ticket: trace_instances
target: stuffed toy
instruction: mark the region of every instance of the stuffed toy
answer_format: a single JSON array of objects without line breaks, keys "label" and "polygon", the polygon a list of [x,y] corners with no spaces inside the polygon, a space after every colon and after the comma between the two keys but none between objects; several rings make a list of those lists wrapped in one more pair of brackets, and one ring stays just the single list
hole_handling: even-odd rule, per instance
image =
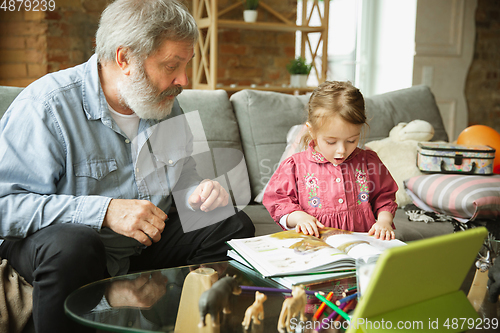
[{"label": "stuffed toy", "polygon": [[416,164],[418,145],[419,142],[430,141],[434,135],[434,128],[429,122],[421,120],[414,120],[408,123],[400,123],[391,129],[388,138],[372,141],[364,146],[376,152],[395,180],[399,188],[396,194],[396,201],[399,207],[403,207],[407,204],[412,203],[411,199],[405,191],[403,181],[412,177],[422,175]]}]

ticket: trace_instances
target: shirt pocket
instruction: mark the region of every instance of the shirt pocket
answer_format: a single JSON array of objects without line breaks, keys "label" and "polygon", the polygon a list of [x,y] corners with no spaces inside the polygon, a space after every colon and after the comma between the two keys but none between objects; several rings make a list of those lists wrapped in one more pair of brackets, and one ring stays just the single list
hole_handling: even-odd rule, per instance
[{"label": "shirt pocket", "polygon": [[165,172],[168,179],[168,183],[170,188],[175,186],[179,180],[182,173],[184,164],[186,160],[189,156],[186,151],[185,147],[178,147],[175,149],[170,150],[162,154],[158,154],[156,157],[157,163],[157,167]]},{"label": "shirt pocket", "polygon": [[155,157],[159,165],[164,166],[171,168],[182,167],[182,163],[184,162],[185,158],[189,157],[185,148],[186,147],[178,147],[176,148],[156,155]]},{"label": "shirt pocket", "polygon": [[118,180],[117,169],[117,165],[116,160],[112,159],[106,160],[95,160],[87,161],[75,164],[73,166],[76,179],[76,195],[97,195],[113,197],[115,198],[120,196],[118,185]]}]

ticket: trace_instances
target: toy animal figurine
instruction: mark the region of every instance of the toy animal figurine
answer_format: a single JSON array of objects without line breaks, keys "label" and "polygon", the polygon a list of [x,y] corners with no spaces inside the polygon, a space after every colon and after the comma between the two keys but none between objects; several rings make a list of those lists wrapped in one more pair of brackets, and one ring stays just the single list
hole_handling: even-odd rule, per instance
[{"label": "toy animal figurine", "polygon": [[205,318],[207,314],[211,315],[213,327],[220,323],[219,318],[220,312],[229,313],[231,312],[229,308],[231,294],[238,295],[241,293],[241,288],[235,277],[226,276],[213,284],[211,288],[202,293],[199,299],[199,303],[200,321],[197,327],[206,327]]},{"label": "toy animal figurine", "polygon": [[264,311],[263,304],[267,299],[266,295],[258,291],[256,291],[255,295],[255,299],[254,303],[247,308],[245,312],[244,320],[243,320],[242,324],[247,331],[253,318],[253,324],[261,324],[260,320],[264,320]]},{"label": "toy animal figurine", "polygon": [[292,286],[292,297],[285,299],[283,303],[281,312],[278,320],[278,324],[277,328],[280,333],[292,332],[291,325],[290,326],[291,319],[296,317],[296,316],[300,315],[300,320],[303,321],[307,320],[307,319],[304,313],[307,300],[306,299],[306,294],[304,288],[301,286]]}]

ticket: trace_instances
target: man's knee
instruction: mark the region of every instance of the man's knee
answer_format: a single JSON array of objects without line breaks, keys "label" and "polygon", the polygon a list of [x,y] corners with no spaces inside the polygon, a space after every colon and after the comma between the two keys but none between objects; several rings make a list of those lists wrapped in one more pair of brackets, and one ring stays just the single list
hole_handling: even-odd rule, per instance
[{"label": "man's knee", "polygon": [[243,236],[246,237],[251,237],[255,236],[255,226],[250,218],[244,211],[240,210],[235,216],[241,221],[242,227],[242,233],[248,236]]},{"label": "man's knee", "polygon": [[99,235],[96,231],[85,225],[65,224],[50,226],[50,233],[44,241],[38,244],[37,255],[36,260],[40,263],[48,264],[65,275],[73,273],[79,274],[83,271],[94,270],[104,272],[106,265],[106,254],[104,246]]},{"label": "man's knee", "polygon": [[238,238],[254,237],[255,233],[255,227],[252,221],[248,216],[246,213],[241,210],[239,211],[229,219],[232,223],[237,224],[239,228],[238,234]]}]

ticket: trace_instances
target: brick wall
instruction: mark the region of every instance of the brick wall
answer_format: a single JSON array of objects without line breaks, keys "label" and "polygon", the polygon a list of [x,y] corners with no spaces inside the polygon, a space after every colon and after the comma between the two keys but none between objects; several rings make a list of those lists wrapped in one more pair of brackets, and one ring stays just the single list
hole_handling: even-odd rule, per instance
[{"label": "brick wall", "polygon": [[106,0],[55,0],[55,10],[39,11],[21,9],[20,11],[0,10],[0,85],[19,86],[24,87],[45,74],[76,65],[85,61],[93,54],[94,37],[100,14],[107,2]]},{"label": "brick wall", "polygon": [[476,15],[476,37],[474,57],[467,78],[465,91],[469,112],[469,125],[480,124],[490,126],[500,133],[500,20],[500,4],[498,0],[478,0]]},{"label": "brick wall", "polygon": [[30,12],[22,11],[16,12],[0,11],[0,85],[19,86],[25,86],[47,72],[47,34],[48,26],[44,19],[44,12]]},{"label": "brick wall", "polygon": [[[39,12],[29,11],[0,11],[0,85],[25,86],[47,73],[70,67],[86,61],[93,53],[95,32],[97,28],[100,14],[109,0],[55,0],[56,6],[54,11]],[[255,31],[221,30],[219,34],[219,58],[218,62],[220,83],[228,84],[232,83],[245,84],[280,84],[290,82],[285,65],[294,55],[295,37],[293,33],[279,33]],[[296,0],[265,0],[269,5],[286,17],[295,17]],[[225,18],[242,19],[242,7],[226,14]],[[259,20],[276,21],[272,16],[259,9]],[[234,0],[219,0],[219,7],[222,9],[234,3]],[[192,1],[186,0],[185,4],[190,7]],[[187,75],[191,75],[190,67]]]},{"label": "brick wall", "polygon": [[57,6],[55,11],[51,12],[47,12],[45,19],[48,25],[47,36],[47,58],[48,72],[52,72],[74,66],[88,60],[93,53],[95,45],[94,40],[101,12],[105,7],[108,1],[104,0],[72,0],[60,1],[56,0]]},{"label": "brick wall", "polygon": [[[108,0],[56,0],[56,10],[52,12],[16,11],[0,11],[0,85],[25,86],[45,74],[51,72],[78,64],[87,60],[93,52],[94,38],[100,14]],[[294,55],[294,34],[241,30],[222,30],[219,35],[219,81],[224,84],[237,83],[241,85],[270,83],[277,84],[288,83],[289,77],[284,66]],[[466,83],[466,95],[468,104],[470,124],[482,124],[490,126],[500,132],[500,51],[500,7],[497,0],[479,0],[476,15],[476,45],[474,57]],[[296,0],[265,0],[268,4],[287,17],[294,17]],[[225,18],[241,19],[241,9],[226,14]],[[270,15],[259,9],[259,20],[273,20]],[[219,7],[224,8],[233,2],[229,0],[219,0]],[[189,8],[192,1],[185,1]]]},{"label": "brick wall", "polygon": [[[246,30],[220,29],[219,36],[218,82],[224,85],[234,84],[245,85],[255,84],[262,85],[267,83],[273,85],[288,84],[290,79],[285,65],[295,56],[295,34],[291,32],[277,32]],[[297,0],[267,0],[264,2],[288,19],[295,21]],[[259,7],[258,12],[258,21],[271,22],[279,22],[275,17]],[[221,18],[228,19],[242,20],[243,7],[238,7]],[[223,9],[234,3],[234,0],[219,0],[219,10]]]}]

